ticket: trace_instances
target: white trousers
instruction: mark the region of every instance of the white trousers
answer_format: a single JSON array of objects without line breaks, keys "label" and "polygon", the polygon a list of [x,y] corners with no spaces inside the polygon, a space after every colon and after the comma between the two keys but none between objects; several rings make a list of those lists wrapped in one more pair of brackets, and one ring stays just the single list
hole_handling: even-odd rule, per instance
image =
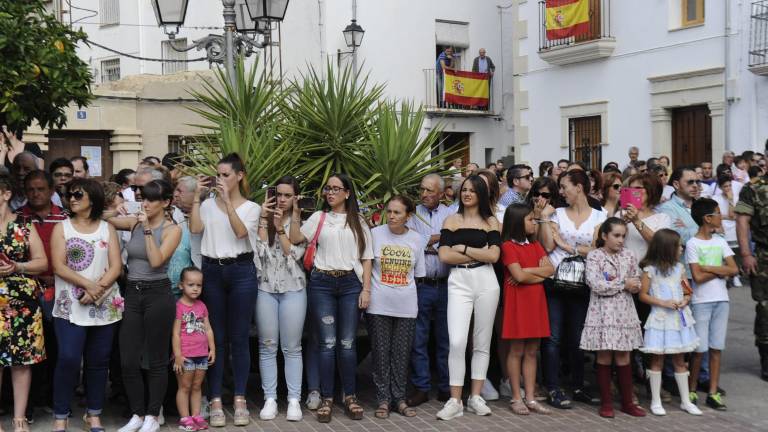
[{"label": "white trousers", "polygon": [[469,269],[463,268],[452,268],[448,280],[448,288],[447,312],[449,341],[450,345],[448,362],[450,386],[463,386],[465,375],[465,355],[472,316],[474,311],[474,320],[472,346],[471,375],[472,380],[485,380],[489,362],[494,320],[499,299],[500,288],[491,264]]}]

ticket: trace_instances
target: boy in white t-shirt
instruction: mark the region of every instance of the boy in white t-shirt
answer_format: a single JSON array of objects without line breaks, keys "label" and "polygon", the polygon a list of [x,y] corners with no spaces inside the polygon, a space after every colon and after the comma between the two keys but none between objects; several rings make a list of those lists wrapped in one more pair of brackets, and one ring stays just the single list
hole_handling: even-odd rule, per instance
[{"label": "boy in white t-shirt", "polygon": [[689,382],[691,402],[696,403],[699,397],[695,391],[701,365],[703,353],[709,351],[710,385],[706,403],[712,409],[725,410],[726,406],[718,389],[721,353],[725,346],[729,308],[729,301],[725,278],[736,275],[738,271],[733,252],[723,237],[711,235],[722,228],[722,216],[717,202],[709,198],[704,198],[694,201],[690,214],[699,227],[698,233],[686,243],[686,261],[690,266],[694,283],[691,307],[695,322],[695,329],[701,343],[692,357]]}]

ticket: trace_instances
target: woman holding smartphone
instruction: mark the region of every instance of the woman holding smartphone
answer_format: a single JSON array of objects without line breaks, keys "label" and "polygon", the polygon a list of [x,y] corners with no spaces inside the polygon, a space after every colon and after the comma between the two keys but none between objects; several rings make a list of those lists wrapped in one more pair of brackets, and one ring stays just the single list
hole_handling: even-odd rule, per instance
[{"label": "woman holding smartphone", "polygon": [[25,416],[32,376],[30,366],[42,362],[46,356],[44,347],[42,310],[38,302],[38,283],[32,276],[46,271],[48,267],[43,244],[32,222],[12,212],[9,204],[12,197],[12,181],[6,176],[0,176],[0,223],[5,231],[0,241],[0,277],[4,283],[0,288],[0,360],[0,378],[4,367],[10,367],[13,386],[13,422],[14,432],[29,432],[29,426]]},{"label": "woman holding smartphone", "polygon": [[345,412],[350,419],[359,420],[363,418],[363,408],[356,396],[356,376],[357,366],[356,335],[360,310],[368,307],[370,300],[373,251],[371,232],[365,220],[359,212],[356,195],[351,179],[346,174],[333,174],[322,189],[325,199],[322,210],[314,213],[300,228],[298,217],[291,220],[290,239],[296,245],[312,239],[319,233],[316,253],[308,287],[311,325],[319,343],[319,357],[320,387],[322,400],[317,412],[318,421],[327,422],[331,421],[338,354],[338,370],[343,388]]},{"label": "woman holding smartphone", "polygon": [[[131,230],[131,238],[125,245],[128,266],[125,309],[120,331],[120,349],[123,377],[130,406],[133,416],[118,432],[154,432],[160,428],[157,418],[166,392],[171,338],[176,308],[175,300],[167,274],[168,263],[181,238],[181,230],[170,218],[168,213],[173,192],[172,186],[166,180],[152,180],[141,189],[142,210],[138,215],[109,219],[117,228]],[[147,359],[149,366],[146,376],[146,387],[142,367],[142,356]]]},{"label": "woman holding smartphone", "polygon": [[89,430],[102,428],[100,418],[104,403],[108,369],[116,323],[123,317],[124,301],[119,292],[116,281],[122,271],[122,263],[118,238],[114,227],[101,219],[106,202],[102,187],[96,180],[79,178],[72,181],[65,196],[72,217],[56,225],[51,236],[51,258],[55,274],[55,306],[53,310],[55,333],[59,349],[54,376],[54,431],[66,431],[72,397],[78,382],[81,362],[84,357],[87,404],[84,419]]},{"label": "woman holding smartphone", "polygon": [[[247,409],[245,395],[250,368],[249,332],[258,293],[258,283],[251,238],[257,234],[261,209],[260,205],[246,199],[248,187],[243,161],[238,154],[232,153],[221,159],[217,165],[217,184],[210,184],[201,176],[191,212],[189,226],[191,234],[202,234],[201,249],[204,280],[203,299],[209,311],[210,321],[214,334],[218,361],[209,370],[208,379],[211,404],[210,425],[216,427],[226,426],[226,421],[221,400],[226,348],[229,347],[234,384],[234,426],[247,426],[251,420]],[[216,197],[200,203],[200,196],[204,188],[209,186],[216,192]]]}]

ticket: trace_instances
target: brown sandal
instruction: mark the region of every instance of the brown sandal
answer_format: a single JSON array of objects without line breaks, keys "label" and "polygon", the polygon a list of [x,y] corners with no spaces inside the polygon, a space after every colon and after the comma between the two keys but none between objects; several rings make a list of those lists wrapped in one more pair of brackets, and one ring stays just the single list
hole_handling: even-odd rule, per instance
[{"label": "brown sandal", "polygon": [[526,405],[523,400],[511,400],[509,407],[512,412],[517,415],[529,415],[530,411]]},{"label": "brown sandal", "polygon": [[390,409],[389,404],[387,403],[380,403],[374,413],[375,417],[379,419],[386,419],[389,417]]},{"label": "brown sandal", "polygon": [[398,412],[401,416],[406,417],[413,417],[417,415],[416,410],[412,407],[408,406],[408,404],[404,401],[400,401],[398,404]]},{"label": "brown sandal", "polygon": [[531,412],[544,415],[548,415],[552,413],[551,409],[545,407],[541,404],[535,400],[531,400],[529,401],[525,401],[525,405]]},{"label": "brown sandal", "polygon": [[363,413],[364,411],[357,398],[353,395],[346,397],[344,401],[345,407],[345,414],[352,420],[361,420],[363,417]]},{"label": "brown sandal", "polygon": [[320,423],[326,423],[330,422],[332,417],[333,401],[332,399],[323,399],[320,405],[316,410],[317,418]]}]

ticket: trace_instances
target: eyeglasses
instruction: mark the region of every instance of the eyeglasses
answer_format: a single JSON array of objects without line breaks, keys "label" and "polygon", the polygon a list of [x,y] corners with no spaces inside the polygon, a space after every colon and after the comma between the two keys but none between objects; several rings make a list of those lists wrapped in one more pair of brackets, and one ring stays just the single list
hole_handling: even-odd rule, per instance
[{"label": "eyeglasses", "polygon": [[712,213],[704,215],[705,217],[709,216],[716,217],[722,216],[722,214],[720,213]]},{"label": "eyeglasses", "polygon": [[685,183],[689,186],[691,186],[695,184],[699,185],[703,182],[701,180],[695,179],[693,180],[689,180]]},{"label": "eyeglasses", "polygon": [[70,178],[74,175],[73,174],[64,172],[56,172],[52,174],[54,178],[66,177]]},{"label": "eyeglasses", "polygon": [[335,194],[348,190],[345,188],[340,187],[332,186],[334,187],[329,186],[325,186],[322,190],[324,194]]},{"label": "eyeglasses", "polygon": [[621,189],[622,185],[621,183],[611,184],[611,188],[617,191]]},{"label": "eyeglasses", "polygon": [[551,197],[551,193],[547,192],[535,192],[531,195],[535,198],[541,197],[545,199],[550,199]]},{"label": "eyeglasses", "polygon": [[83,191],[78,190],[78,191],[71,192],[67,192],[65,195],[66,199],[69,200],[73,199],[73,198],[77,201],[79,201],[83,199],[84,195],[85,195]]},{"label": "eyeglasses", "polygon": [[533,180],[533,175],[531,174],[527,174],[529,175],[521,176],[516,176],[515,179],[524,179]]},{"label": "eyeglasses", "polygon": [[130,189],[134,192],[138,191],[143,193],[144,186],[132,185],[130,185]]}]

